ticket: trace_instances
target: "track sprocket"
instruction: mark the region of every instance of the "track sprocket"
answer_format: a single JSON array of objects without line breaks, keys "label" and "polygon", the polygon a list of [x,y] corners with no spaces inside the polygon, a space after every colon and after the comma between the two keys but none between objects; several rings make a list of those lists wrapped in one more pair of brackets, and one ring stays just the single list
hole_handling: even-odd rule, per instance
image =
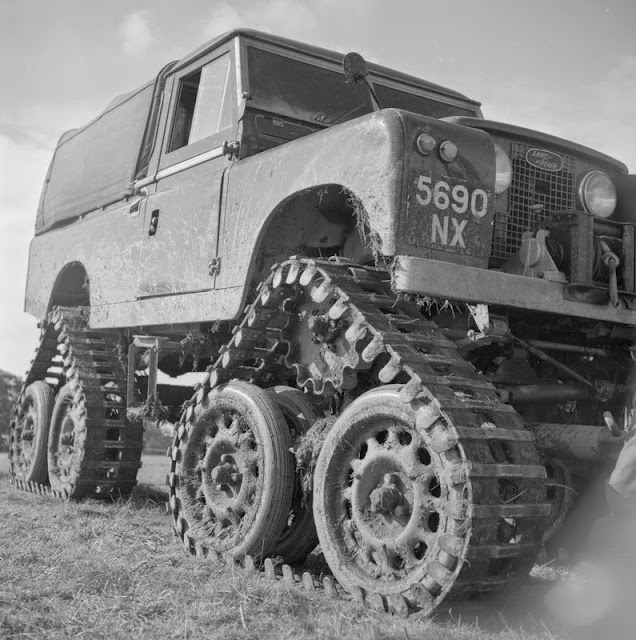
[{"label": "track sprocket", "polygon": [[[416,570],[428,577],[420,582],[418,599],[408,589],[384,594],[378,585],[348,585],[354,592],[372,588],[374,598],[391,595],[393,609],[436,607],[445,596],[463,596],[500,587],[512,576],[527,574],[536,556],[550,507],[545,498],[545,470],[541,464],[531,436],[512,407],[501,403],[494,387],[482,378],[431,320],[425,320],[416,304],[394,296],[387,271],[328,261],[294,259],[273,268],[271,276],[261,285],[241,324],[236,328],[183,417],[183,432],[187,432],[191,414],[211,388],[236,377],[265,387],[285,382],[293,372],[298,387],[320,395],[346,390],[351,398],[374,386],[401,383],[399,392],[394,391],[407,414],[403,431],[421,439],[431,456],[448,462],[440,467],[446,489],[454,497],[439,509],[455,523],[448,536],[436,536],[432,546],[452,560],[452,569],[436,559],[430,572],[425,569],[430,560],[426,552],[417,561],[423,565]],[[386,472],[377,486],[376,501],[407,490],[399,470]],[[172,455],[179,455],[180,435],[176,437]],[[320,457],[338,454],[334,448]]]}]

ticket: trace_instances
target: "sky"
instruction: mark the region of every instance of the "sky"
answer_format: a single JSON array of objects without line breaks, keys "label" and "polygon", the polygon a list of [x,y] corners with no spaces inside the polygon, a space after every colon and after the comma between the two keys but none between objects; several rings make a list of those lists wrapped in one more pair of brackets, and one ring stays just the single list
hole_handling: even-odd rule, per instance
[{"label": "sky", "polygon": [[212,37],[236,26],[252,27],[343,52],[358,51],[369,60],[448,86],[482,102],[485,117],[544,131],[587,145],[620,159],[636,172],[636,4],[633,0],[436,0],[178,0],[0,0],[0,259],[0,368],[23,376],[37,344],[36,320],[22,312],[28,253],[41,186],[56,142],[63,131],[85,124],[102,110],[112,98],[149,81],[167,61],[178,59]]}]

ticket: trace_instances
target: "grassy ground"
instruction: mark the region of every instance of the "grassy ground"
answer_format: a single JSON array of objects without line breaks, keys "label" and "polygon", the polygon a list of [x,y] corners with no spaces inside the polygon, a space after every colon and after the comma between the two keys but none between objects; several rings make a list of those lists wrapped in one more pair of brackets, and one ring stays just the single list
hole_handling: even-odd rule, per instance
[{"label": "grassy ground", "polygon": [[561,637],[543,609],[543,597],[550,582],[537,578],[498,595],[449,608],[432,620],[414,616],[404,619],[368,611],[348,601],[328,599],[320,592],[310,595],[281,582],[271,583],[259,574],[189,558],[173,536],[163,502],[165,498],[162,483],[167,467],[166,457],[146,456],[140,478],[141,483],[129,500],[110,504],[91,500],[72,504],[16,491],[9,483],[6,454],[0,454],[0,638],[109,638],[149,638],[160,640],[171,638],[293,638],[428,639],[442,640],[549,639]]}]

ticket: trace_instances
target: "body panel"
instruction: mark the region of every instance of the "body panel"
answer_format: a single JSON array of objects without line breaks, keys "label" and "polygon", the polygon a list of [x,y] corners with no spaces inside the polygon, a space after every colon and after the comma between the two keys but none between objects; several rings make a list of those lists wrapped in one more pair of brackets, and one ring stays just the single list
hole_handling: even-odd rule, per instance
[{"label": "body panel", "polygon": [[[400,241],[396,252],[486,268],[491,249],[495,196],[493,189],[495,174],[495,158],[492,140],[487,133],[400,111],[405,126],[406,148],[411,151],[406,157],[405,182],[406,204],[402,213]],[[458,154],[454,162],[443,162],[435,151],[425,156],[415,151],[418,137],[421,133],[430,136],[440,144],[447,140],[457,146]]]},{"label": "body panel", "polygon": [[[370,226],[378,235],[381,243],[381,252],[390,255],[395,251],[397,221],[401,202],[404,137],[401,119],[396,111],[384,110],[269,150],[235,164],[228,173],[228,191],[223,217],[219,252],[224,263],[217,281],[217,288],[242,286],[246,282],[249,272],[258,256],[259,243],[266,229],[267,218],[276,207],[291,195],[323,185],[339,184],[356,199],[364,211]],[[313,223],[312,211],[307,211],[308,224]]]},{"label": "body panel", "polygon": [[[211,287],[208,266],[212,251],[215,220],[205,202],[212,203],[220,183],[206,173],[207,162],[187,170],[201,176],[205,188],[197,207],[161,227],[165,219],[160,216],[157,232],[161,243],[162,231],[171,230],[170,249],[148,238],[148,229],[154,195],[143,207],[146,216],[129,212],[130,204],[116,211],[110,210],[36,238],[32,244],[26,310],[40,319],[46,314],[55,277],[64,264],[80,261],[86,269],[91,286],[91,327],[118,327],[229,319],[239,315],[247,292],[246,285],[260,251],[259,242],[275,209],[287,199],[303,191],[323,185],[338,184],[354,197],[380,239],[383,253],[395,252],[397,223],[402,193],[402,169],[404,154],[404,138],[402,122],[396,111],[386,110],[296,141],[234,164],[229,172],[226,201],[223,214],[219,251],[223,263],[215,285],[224,291],[200,291]],[[129,272],[137,264],[143,272],[145,261],[156,275],[169,266],[175,270],[170,281],[157,279],[154,285],[144,284],[138,289]],[[188,280],[194,270],[199,292],[183,293],[183,287],[194,289]],[[163,301],[136,297],[169,293]],[[195,225],[186,225],[188,215],[200,221]],[[172,263],[168,253],[174,248],[177,256]],[[37,256],[46,256],[46,261],[38,261]],[[209,162],[228,162],[221,158]],[[141,259],[142,246],[146,257]]]},{"label": "body panel", "polygon": [[214,281],[208,266],[211,258],[215,255],[218,230],[218,217],[222,172],[228,161],[223,157],[217,157],[180,173],[163,178],[158,183],[158,190],[147,198],[144,209],[144,229],[141,247],[141,262],[138,269],[139,283],[137,298],[179,294],[195,291],[213,289]]},{"label": "body panel", "polygon": [[622,308],[615,308],[607,304],[591,304],[564,298],[567,285],[542,279],[509,274],[494,270],[487,270],[448,262],[405,256],[396,256],[392,272],[394,288],[398,292],[441,298],[452,296],[455,300],[471,303],[483,303],[541,312],[551,313],[632,325],[636,324],[636,311]]},{"label": "body panel", "polygon": [[43,319],[49,309],[51,295],[56,278],[64,266],[73,262],[81,263],[87,271],[90,288],[91,304],[98,308],[103,305],[135,300],[137,281],[131,274],[132,269],[139,263],[143,225],[143,219],[138,208],[132,207],[133,199],[123,204],[90,214],[67,225],[37,236],[31,240],[25,302],[25,310],[38,319]]}]

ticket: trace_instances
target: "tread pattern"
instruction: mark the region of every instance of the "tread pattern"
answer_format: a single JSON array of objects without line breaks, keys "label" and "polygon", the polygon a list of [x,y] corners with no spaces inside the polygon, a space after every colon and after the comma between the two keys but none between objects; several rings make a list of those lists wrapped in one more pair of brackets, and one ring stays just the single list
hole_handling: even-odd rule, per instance
[{"label": "tread pattern", "polygon": [[[125,371],[118,354],[118,334],[114,332],[96,331],[87,328],[88,309],[80,307],[56,307],[42,324],[40,341],[16,403],[16,411],[26,387],[34,381],[46,379],[58,391],[67,383],[73,388],[76,402],[83,408],[86,431],[79,475],[74,487],[53,489],[48,484],[27,482],[16,473],[15,464],[10,460],[11,477],[15,487],[22,490],[64,499],[90,497],[111,497],[129,494],[136,484],[136,474],[141,465],[141,454],[143,446],[143,426],[129,423],[126,417],[126,382]],[[14,438],[15,411],[10,438]]]},{"label": "tread pattern", "polygon": [[[182,439],[186,438],[194,410],[212,388],[235,377],[265,387],[280,383],[295,373],[298,387],[324,396],[344,389],[356,394],[363,393],[365,376],[374,376],[374,384],[403,383],[400,398],[415,410],[418,424],[428,431],[436,452],[455,453],[457,463],[449,470],[458,498],[447,503],[448,513],[457,521],[456,534],[443,537],[446,562],[427,567],[430,580],[411,589],[409,595],[386,599],[385,606],[399,613],[405,608],[424,608],[432,596],[461,597],[502,587],[511,577],[526,575],[533,564],[550,509],[545,496],[545,475],[531,436],[512,407],[501,403],[494,387],[482,378],[433,323],[423,317],[417,304],[394,297],[386,270],[328,261],[293,259],[273,267],[270,276],[261,284],[253,302],[246,308],[244,318],[185,408],[169,455],[172,461],[168,479],[171,513],[175,528],[188,552],[205,556],[208,551],[185,533],[175,489],[177,480],[175,472]],[[326,326],[323,344],[314,344],[307,319],[313,315]],[[368,596],[377,604],[381,594],[352,594],[362,601]]]}]

